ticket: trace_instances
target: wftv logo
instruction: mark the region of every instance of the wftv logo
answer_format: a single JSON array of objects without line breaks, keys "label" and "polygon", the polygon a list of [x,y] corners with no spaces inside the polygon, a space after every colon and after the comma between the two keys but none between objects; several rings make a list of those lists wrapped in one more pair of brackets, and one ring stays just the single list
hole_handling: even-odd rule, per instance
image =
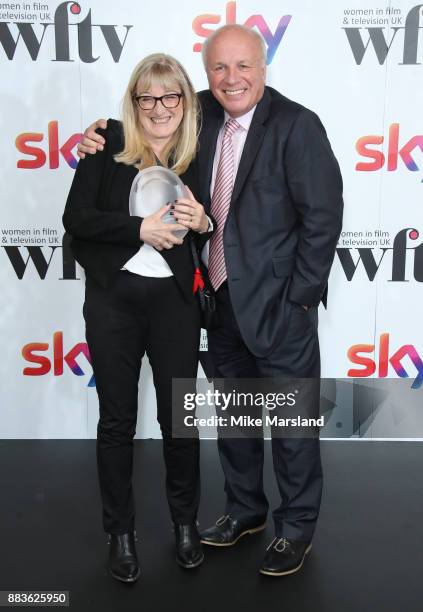
[{"label": "wftv logo", "polygon": [[[262,35],[268,47],[266,64],[270,64],[276,52],[290,22],[292,17],[291,15],[286,15],[280,18],[279,22],[273,34],[263,16],[258,13],[249,17],[244,23],[245,26],[252,28],[256,27]],[[219,24],[221,25],[236,24],[236,1],[231,1],[226,3],[226,19],[225,24],[220,24],[221,20],[220,16],[216,14],[203,14],[196,17],[193,21],[192,27],[194,32],[200,37],[207,38],[213,33],[213,30],[204,28],[204,24]],[[193,46],[193,52],[200,52],[202,48],[202,43],[195,43]]]},{"label": "wftv logo", "polygon": [[[407,15],[404,26],[397,26],[391,24],[403,22],[401,17],[391,19],[390,23],[385,27],[369,27],[365,28],[349,27],[344,27],[345,32],[355,60],[357,65],[361,65],[365,54],[370,45],[374,48],[379,64],[383,65],[400,30],[404,30],[402,56],[402,62],[399,62],[400,65],[418,65],[422,63],[418,61],[418,49],[420,25],[420,15],[423,4],[419,4],[412,8]],[[398,10],[387,6],[386,11],[386,15],[398,14]],[[368,34],[368,38],[366,42],[362,38],[361,30],[367,30]],[[387,39],[388,34],[391,34],[389,42]]]},{"label": "wftv logo", "polygon": [[[394,123],[389,127],[388,144],[388,154],[386,167],[388,171],[397,171],[399,158],[400,158],[408,170],[414,172],[418,171],[419,167],[412,155],[413,151],[417,148],[423,153],[423,135],[417,135],[412,137],[400,147],[400,124]],[[374,135],[368,135],[358,139],[356,143],[356,150],[360,156],[373,160],[366,162],[362,161],[357,163],[355,169],[358,171],[379,171],[385,164],[386,158],[384,152],[368,145],[383,145],[384,141],[384,136]]]},{"label": "wftv logo", "polygon": [[[407,256],[411,253],[414,260],[413,273],[414,279],[418,282],[423,282],[423,243],[416,246],[409,243],[409,240],[415,242],[419,237],[419,232],[414,228],[405,228],[397,233],[393,241],[392,247],[383,247],[379,248],[380,254],[378,261],[375,257],[373,247],[363,247],[353,248],[337,247],[336,252],[348,282],[352,280],[361,262],[368,277],[369,281],[373,281],[387,253],[391,254],[391,277],[388,282],[409,282],[406,273]],[[350,251],[358,251],[358,257],[355,262]],[[390,240],[382,238],[379,243],[386,241],[390,242]]]},{"label": "wftv logo", "polygon": [[[418,282],[423,282],[423,243],[415,244],[420,235],[416,228],[404,228],[397,233],[391,246],[388,246],[392,239],[383,237],[386,233],[378,230],[373,233],[378,239],[379,244],[387,244],[377,248],[379,255],[375,255],[376,247],[337,247],[336,252],[347,280],[352,282],[359,267],[363,267],[368,279],[372,282],[382,266],[382,262],[389,263],[390,275],[389,282],[408,282],[413,279]],[[61,246],[1,245],[4,252],[8,259],[17,278],[22,281],[29,267],[34,267],[42,281],[47,276],[56,253],[60,253],[62,268],[62,275],[59,280],[79,280],[76,274],[76,264],[70,246],[70,236],[64,233]],[[411,256],[413,260],[413,278],[407,278],[407,261]],[[49,249],[47,256],[44,249]],[[356,251],[357,256],[353,256]]]},{"label": "wftv logo", "polygon": [[[41,280],[44,280],[50,267],[53,257],[58,249],[61,253],[62,263],[62,277],[58,280],[80,280],[76,275],[76,263],[71,251],[69,235],[64,234],[62,241],[62,246],[50,246],[45,248],[50,249],[50,254],[48,258],[45,257],[43,247],[37,246],[22,246],[2,245],[2,248],[7,256],[18,279],[22,280],[28,267],[30,260],[37,272]],[[27,253],[26,259],[22,254],[21,249],[26,249]]]},{"label": "wftv logo", "polygon": [[408,357],[415,367],[417,371],[417,375],[412,385],[412,389],[416,389],[420,388],[423,382],[423,362],[413,344],[408,344],[401,347],[390,356],[389,333],[384,333],[380,335],[379,346],[379,354],[378,363],[373,359],[362,354],[369,354],[374,353],[375,348],[375,344],[359,344],[351,346],[347,353],[348,357],[352,363],[363,367],[359,369],[355,368],[348,369],[347,377],[371,377],[377,370],[377,377],[383,378],[388,376],[389,363],[400,378],[408,378],[409,375],[402,363],[403,357]]},{"label": "wftv logo", "polygon": [[[63,332],[58,331],[53,334],[53,349],[51,358],[45,355],[40,353],[44,353],[49,350],[49,343],[41,342],[35,342],[27,344],[22,348],[22,355],[25,360],[30,363],[37,364],[36,366],[28,366],[23,369],[23,375],[28,376],[42,376],[48,374],[53,366],[53,372],[54,376],[61,376],[64,372],[64,365],[65,363],[75,376],[83,376],[85,373],[75,360],[82,354],[91,367],[91,358],[87,344],[83,342],[78,343],[64,355]],[[88,387],[95,387],[95,381],[94,374],[91,377],[88,383]]]},{"label": "wftv logo", "polygon": [[47,145],[48,151],[46,152],[40,147],[31,146],[31,143],[41,142],[45,139],[43,133],[31,132],[19,134],[15,141],[16,148],[21,153],[28,156],[32,156],[33,159],[19,159],[16,166],[21,169],[37,169],[41,167],[46,163],[48,153],[48,164],[50,169],[56,169],[59,167],[60,155],[62,155],[66,162],[72,169],[76,168],[78,161],[76,157],[72,154],[74,148],[82,138],[82,134],[76,133],[71,136],[60,146],[59,141],[58,121],[51,121],[48,123],[47,136]]},{"label": "wftv logo", "polygon": [[36,62],[47,31],[54,30],[54,39],[55,57],[50,61],[70,62],[75,60],[70,58],[70,28],[76,28],[75,37],[77,41],[79,59],[85,63],[92,63],[98,60],[100,56],[94,57],[93,52],[93,28],[99,28],[106,44],[115,63],[119,62],[129,31],[134,26],[130,25],[124,25],[125,33],[122,43],[117,32],[117,26],[111,25],[93,24],[91,20],[91,8],[83,20],[78,23],[69,23],[70,14],[77,17],[81,12],[81,6],[75,2],[63,2],[57,6],[54,16],[54,21],[41,21],[39,25],[40,31],[37,35],[32,22],[17,21],[13,22],[14,28],[9,27],[10,22],[0,22],[0,44],[9,60],[13,60],[18,44],[24,44],[32,60]]}]

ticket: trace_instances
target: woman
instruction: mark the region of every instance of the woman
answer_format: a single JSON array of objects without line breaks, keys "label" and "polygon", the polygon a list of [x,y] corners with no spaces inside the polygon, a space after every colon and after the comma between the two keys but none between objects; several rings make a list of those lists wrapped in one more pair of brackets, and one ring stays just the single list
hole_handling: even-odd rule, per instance
[{"label": "woman", "polygon": [[201,565],[203,557],[196,521],[199,498],[199,438],[172,438],[172,377],[196,379],[200,329],[200,313],[196,296],[192,292],[194,268],[188,238],[180,239],[173,232],[184,228],[190,229],[200,249],[209,238],[209,221],[202,206],[192,197],[178,199],[178,224],[166,224],[160,218],[174,206],[166,205],[158,213],[144,217],[129,216],[129,196],[132,184],[139,171],[154,165],[164,165],[181,176],[194,158],[197,142],[199,108],[193,87],[183,67],[172,57],[156,53],[141,61],[134,69],[124,97],[122,124],[109,119],[107,129],[101,133],[107,141],[103,151],[80,161],[71,187],[63,217],[64,228],[72,237],[74,256],[86,271],[86,293],[83,311],[86,324],[86,335],[95,375],[100,411],[97,433],[97,461],[103,508],[103,524],[110,543],[109,569],[115,579],[133,583],[140,574],[135,545],[134,528],[135,513],[131,480],[132,472],[133,438],[136,429],[138,385],[142,356],[147,353],[152,369],[157,399],[158,420],[162,431],[168,503],[175,529],[177,562],[186,569]]}]

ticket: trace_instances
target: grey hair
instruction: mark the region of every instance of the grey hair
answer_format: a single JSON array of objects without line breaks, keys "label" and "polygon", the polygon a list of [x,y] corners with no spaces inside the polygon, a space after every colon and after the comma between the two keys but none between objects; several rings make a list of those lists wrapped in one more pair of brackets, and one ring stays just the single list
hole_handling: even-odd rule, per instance
[{"label": "grey hair", "polygon": [[258,32],[244,25],[238,24],[228,24],[216,29],[205,41],[202,45],[202,58],[205,69],[207,67],[207,51],[211,43],[223,32],[233,30],[243,32],[252,37],[255,41],[259,43],[262,58],[264,65],[266,65],[267,55],[267,50],[266,43],[262,35]]}]

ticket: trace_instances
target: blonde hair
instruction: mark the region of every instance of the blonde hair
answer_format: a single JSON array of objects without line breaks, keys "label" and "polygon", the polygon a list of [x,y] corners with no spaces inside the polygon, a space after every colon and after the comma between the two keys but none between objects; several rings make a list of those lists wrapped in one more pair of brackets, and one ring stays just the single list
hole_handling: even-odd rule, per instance
[{"label": "blonde hair", "polygon": [[134,98],[138,87],[143,91],[148,91],[153,83],[159,85],[166,90],[171,90],[176,87],[180,89],[183,96],[180,102],[183,106],[183,117],[180,124],[163,151],[163,158],[167,166],[171,158],[172,165],[171,169],[178,175],[184,173],[195,156],[197,146],[200,115],[200,108],[194,88],[183,66],[174,58],[166,54],[159,53],[148,56],[139,62],[134,69],[130,78],[122,103],[122,119],[124,135],[124,149],[113,158],[117,161],[143,169],[157,164],[156,158],[152,149],[146,138],[139,118],[137,102]]}]

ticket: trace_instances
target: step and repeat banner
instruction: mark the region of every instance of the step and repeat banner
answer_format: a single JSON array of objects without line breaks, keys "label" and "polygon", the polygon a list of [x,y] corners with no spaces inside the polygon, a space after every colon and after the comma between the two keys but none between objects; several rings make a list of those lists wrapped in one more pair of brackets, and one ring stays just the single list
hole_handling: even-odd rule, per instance
[{"label": "step and repeat banner", "polygon": [[[423,268],[423,146],[422,121],[423,95],[423,5],[409,0],[338,0],[230,1],[214,0],[150,3],[121,0],[117,3],[98,0],[28,2],[0,2],[1,136],[1,331],[2,345],[0,437],[7,438],[95,438],[99,406],[83,324],[84,273],[72,258],[60,219],[77,162],[76,147],[83,131],[95,118],[120,117],[120,102],[134,64],[149,53],[161,51],[174,55],[185,65],[197,89],[208,87],[200,55],[203,40],[216,28],[227,23],[242,23],[262,33],[267,45],[268,84],[320,114],[345,178],[345,219],[330,279],[328,310],[320,309],[320,336],[323,372],[322,406],[327,418],[322,437],[423,438],[422,398],[423,366],[422,296]],[[154,390],[148,360],[144,360],[140,382],[137,437],[159,437]]]}]

